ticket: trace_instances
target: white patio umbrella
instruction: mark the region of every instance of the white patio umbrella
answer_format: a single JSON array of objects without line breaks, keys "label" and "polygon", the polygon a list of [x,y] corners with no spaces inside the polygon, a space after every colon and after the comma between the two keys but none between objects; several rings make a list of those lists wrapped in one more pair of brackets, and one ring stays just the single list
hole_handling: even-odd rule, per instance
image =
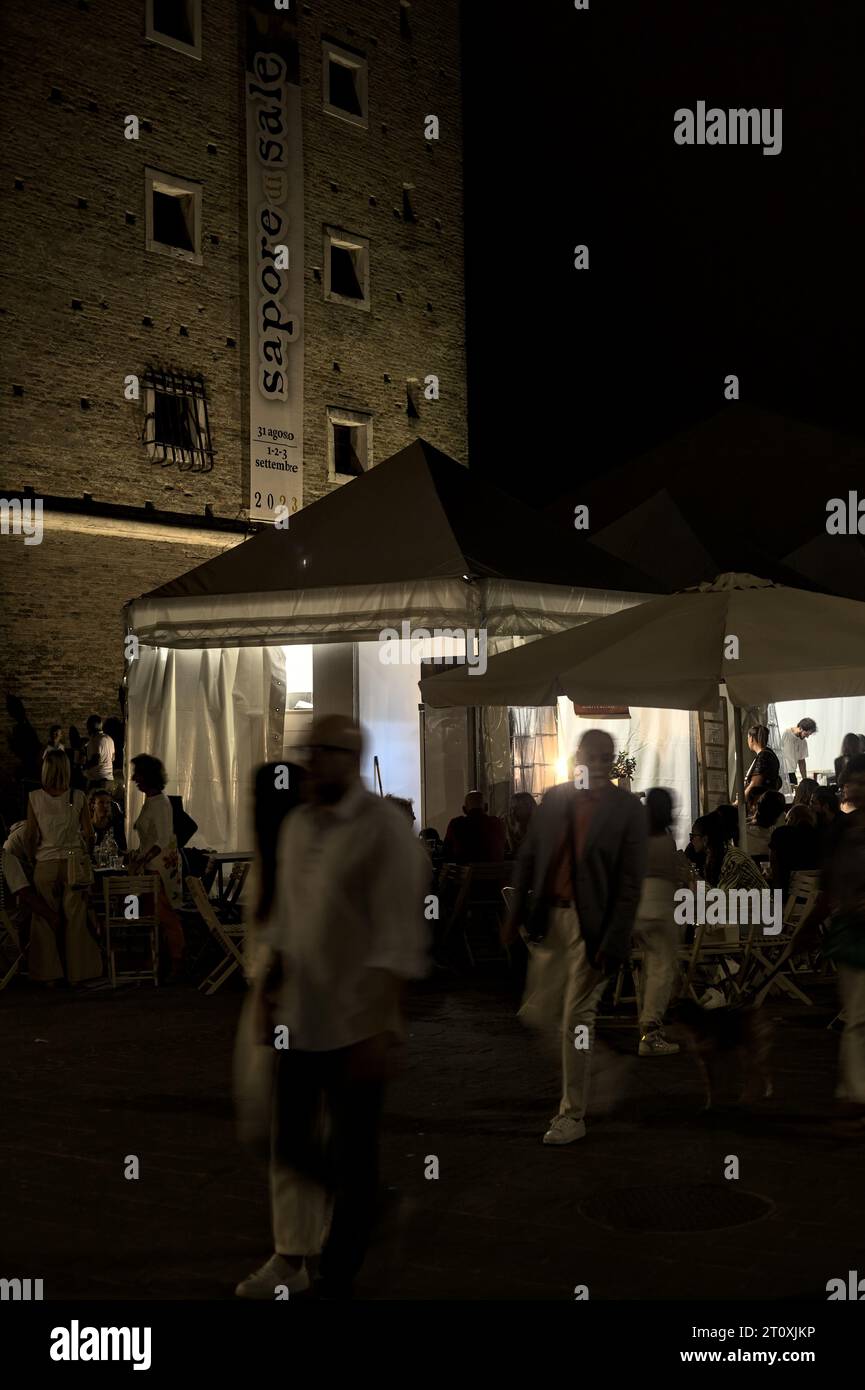
[{"label": "white patio umbrella", "polygon": [[582,704],[631,704],[649,707],[711,710],[716,706],[722,682],[736,711],[735,726],[740,831],[744,843],[745,820],[740,706],[779,700],[865,695],[865,602],[789,588],[750,575],[721,574],[714,582],[647,602],[491,657],[484,675],[462,667],[429,676],[421,682],[422,699],[433,706],[468,705],[553,705],[560,694]]}]

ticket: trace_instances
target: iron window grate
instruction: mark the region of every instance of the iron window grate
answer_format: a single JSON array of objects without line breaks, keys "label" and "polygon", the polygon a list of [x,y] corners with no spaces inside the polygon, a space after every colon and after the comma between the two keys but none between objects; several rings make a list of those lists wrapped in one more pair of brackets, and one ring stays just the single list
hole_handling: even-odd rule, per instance
[{"label": "iron window grate", "polygon": [[201,473],[212,471],[215,453],[211,439],[205,383],[202,376],[151,368],[146,372],[143,382],[145,390],[145,416],[142,440],[153,462],[163,467],[176,466],[180,471]]}]

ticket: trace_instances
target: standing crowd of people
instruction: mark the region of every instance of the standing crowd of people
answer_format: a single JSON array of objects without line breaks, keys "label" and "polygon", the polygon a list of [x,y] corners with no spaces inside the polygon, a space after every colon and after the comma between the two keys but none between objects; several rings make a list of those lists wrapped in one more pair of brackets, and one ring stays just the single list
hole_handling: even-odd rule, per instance
[{"label": "standing crowd of people", "polygon": [[[270,1173],[274,1250],[268,1262],[237,1286],[240,1297],[273,1297],[277,1286],[296,1293],[309,1287],[308,1259],[319,1254],[319,1291],[324,1298],[348,1298],[366,1251],[377,1207],[379,1133],[385,1090],[406,1035],[401,1006],[404,986],[428,970],[429,932],[424,906],[432,881],[428,833],[417,838],[412,803],[368,793],[360,778],[362,735],[357,723],[341,715],[315,719],[304,766],[276,764],[260,769],[256,782],[257,881],[248,944],[251,1034],[274,1064]],[[820,897],[801,929],[801,943],[825,929],[824,952],[837,964],[845,1017],[839,1096],[849,1108],[855,1133],[865,1132],[865,755],[845,739],[836,793],[807,779],[804,756],[813,721],[803,720],[789,732],[796,800],[786,815],[781,764],[768,747],[768,730],[755,724],[747,738],[754,757],[744,783],[749,843],[740,847],[738,810],[724,805],[694,822],[687,852],[675,849],[673,797],[661,787],[639,797],[613,783],[614,741],[599,728],[583,733],[576,754],[581,780],[550,788],[539,805],[528,794],[515,795],[506,821],[490,815],[482,794],[472,791],[445,834],[442,854],[457,864],[513,862],[511,901],[501,931],[503,944],[526,941],[529,961],[520,1020],[557,1041],[561,1075],[560,1101],[543,1134],[544,1145],[569,1145],[585,1136],[596,1018],[609,978],[640,951],[638,1055],[661,1058],[678,1052],[663,1026],[676,983],[675,892],[699,879],[724,891],[774,884],[784,889],[802,863],[820,872]],[[28,793],[26,818],[12,827],[3,846],[3,875],[22,911],[31,914],[30,977],[50,985],[65,977],[74,986],[102,975],[102,958],[87,912],[88,861],[98,840],[122,835],[110,738],[95,715],[76,766],[89,791],[76,787],[72,763],[55,728],[42,758],[41,784]],[[133,782],[143,797],[132,850],[123,845],[130,873],[157,873],[160,929],[173,973],[182,965],[181,870],[174,816],[160,759],[144,753],[131,760]]]},{"label": "standing crowd of people", "polygon": [[99,981],[105,973],[97,918],[90,908],[90,894],[94,881],[94,866],[125,867],[131,875],[155,874],[160,933],[170,964],[162,983],[179,978],[184,954],[184,936],[178,911],[182,897],[181,867],[174,824],[174,809],[164,790],[167,779],[161,760],[145,753],[132,759],[132,782],[145,797],[134,827],[136,847],[126,845],[122,770],[116,765],[117,745],[98,714],[87,719],[87,740],[64,739],[59,725],[52,726],[42,754],[39,786],[25,785],[25,817],[9,826],[2,845],[2,878],[12,902],[12,923],[25,947],[30,980],[50,988],[62,982],[81,990]]},{"label": "standing crowd of people", "polygon": [[[320,1254],[319,1293],[326,1298],[346,1298],[362,1262],[375,1215],[378,1135],[385,1085],[405,1034],[399,1002],[405,982],[425,974],[428,942],[421,909],[429,883],[429,862],[414,835],[412,806],[368,794],[360,780],[361,733],[354,721],[334,716],[314,722],[307,770],[293,769],[289,789],[274,793],[272,771],[264,768],[257,798],[269,811],[259,818],[260,891],[257,900],[257,953],[251,969],[254,1036],[268,1050],[282,1027],[290,1044],[275,1053],[276,1081],[270,1156],[274,1254],[236,1288],[242,1298],[272,1298],[277,1287],[296,1292],[309,1288],[308,1259]],[[698,874],[715,887],[765,886],[766,880],[751,855],[738,846],[738,811],[727,805],[694,822],[689,855],[678,852],[671,832],[674,807],[669,791],[656,787],[642,800],[612,783],[615,747],[607,732],[589,729],[581,738],[576,757],[586,781],[551,788],[533,810],[522,806],[512,820],[519,839],[503,943],[526,939],[530,958],[520,1019],[559,1043],[561,1100],[543,1135],[544,1145],[568,1145],[585,1136],[597,1011],[610,977],[638,948],[643,952],[639,1055],[668,1056],[679,1049],[664,1036],[664,1017],[676,984],[673,894]],[[841,1094],[855,1110],[856,1125],[865,1130],[865,756],[852,753],[843,773],[852,814],[838,818],[824,856],[819,923],[828,918],[827,948],[838,962],[847,1021],[841,1059]],[[508,835],[475,792],[447,830],[444,853],[488,863],[504,853]],[[762,797],[778,790],[779,773],[765,757],[764,729],[754,728],[748,799],[756,812]]]}]

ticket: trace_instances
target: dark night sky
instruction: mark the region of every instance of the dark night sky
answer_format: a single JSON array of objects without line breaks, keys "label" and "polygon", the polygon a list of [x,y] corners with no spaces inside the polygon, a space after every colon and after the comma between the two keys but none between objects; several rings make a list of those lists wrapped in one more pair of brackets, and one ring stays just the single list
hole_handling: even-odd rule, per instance
[{"label": "dark night sky", "polygon": [[[464,3],[468,348],[472,467],[540,506],[723,406],[723,377],[737,372],[743,400],[826,427],[865,434],[865,324],[862,259],[865,248],[865,6],[858,0],[740,1],[592,0],[589,12],[576,12],[570,0],[536,0],[535,5],[499,8]],[[700,101],[719,107],[783,107],[783,147],[779,156],[763,155],[760,147],[679,147],[673,141],[674,111]],[[573,246],[589,244],[591,270],[573,270]]]}]

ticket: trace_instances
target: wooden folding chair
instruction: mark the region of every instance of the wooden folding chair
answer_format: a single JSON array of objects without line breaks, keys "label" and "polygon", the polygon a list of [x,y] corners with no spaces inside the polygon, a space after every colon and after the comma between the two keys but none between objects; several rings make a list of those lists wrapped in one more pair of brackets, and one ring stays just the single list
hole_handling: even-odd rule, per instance
[{"label": "wooden folding chair", "polygon": [[[777,964],[780,956],[790,945],[796,930],[815,903],[819,892],[819,871],[796,871],[791,876],[789,891],[784,906],[781,933],[773,937],[758,934],[753,947],[752,956],[755,965],[767,971]],[[810,1006],[813,1002],[791,977],[798,973],[792,959],[786,963],[785,969],[775,976],[769,987],[770,991],[775,989]],[[810,972],[810,963],[806,958],[805,973]]]},{"label": "wooden folding chair", "polygon": [[471,883],[471,868],[467,866],[446,863],[441,866],[438,889],[441,915],[441,931],[440,942],[443,949],[447,946],[452,931],[456,929],[461,919]]},{"label": "wooden folding chair", "polygon": [[233,922],[239,922],[241,913],[240,900],[250,868],[250,863],[246,861],[235,863],[232,867],[222,900],[223,909],[227,918]]},{"label": "wooden folding chair", "polygon": [[225,923],[220,921],[200,879],[191,876],[187,881],[187,886],[197,911],[221,950],[221,959],[208,976],[198,987],[208,994],[213,994],[238,968],[243,971],[244,961],[242,952],[244,937],[243,924]]},{"label": "wooden folding chair", "polygon": [[[695,982],[700,966],[714,966],[707,984],[720,986],[730,1000],[743,992],[744,982],[752,952],[755,923],[751,923],[746,937],[728,938],[724,940],[711,939],[712,928],[704,922],[696,927],[692,945],[679,947],[677,953],[681,978],[682,993],[699,1002]],[[735,974],[730,969],[728,963],[730,959],[736,961],[739,967]],[[721,980],[716,980],[717,970],[721,970]],[[706,940],[707,932],[711,938]]]},{"label": "wooden folding chair", "polygon": [[[510,960],[509,951],[500,944],[499,935],[503,914],[502,888],[508,885],[513,869],[513,862],[505,862],[470,864],[468,890],[464,902],[461,923],[463,942],[472,968],[476,967],[478,960]],[[480,954],[472,946],[471,936],[477,933],[478,928],[486,929],[488,935],[493,933],[493,948]]]},{"label": "wooden folding chair", "polygon": [[[116,988],[119,979],[123,983],[148,980],[158,987],[159,944],[158,895],[160,877],[154,873],[134,876],[106,875],[103,884],[103,902],[106,956],[111,987]],[[148,960],[148,965],[117,969],[117,955],[129,955]]]}]

